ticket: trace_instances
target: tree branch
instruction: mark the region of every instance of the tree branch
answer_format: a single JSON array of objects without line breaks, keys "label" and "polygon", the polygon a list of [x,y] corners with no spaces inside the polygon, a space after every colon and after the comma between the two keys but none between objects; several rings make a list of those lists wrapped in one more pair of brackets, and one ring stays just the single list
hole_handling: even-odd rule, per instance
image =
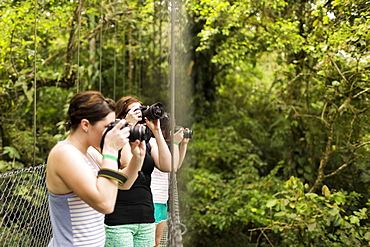
[{"label": "tree branch", "polygon": [[360,92],[353,96],[353,98],[355,98],[364,93],[365,93],[370,90],[370,88],[366,88],[366,89]]},{"label": "tree branch", "polygon": [[323,153],[323,157],[321,158],[317,177],[315,182],[313,186],[311,187],[310,192],[314,192],[318,187],[323,180],[325,175],[324,172],[324,170],[327,164],[331,153],[331,149],[333,133],[333,125],[331,125],[330,130],[326,144],[325,152]]},{"label": "tree branch", "polygon": [[338,174],[338,173],[349,165],[356,160],[360,158],[358,157],[356,157],[352,159],[346,163],[342,165],[337,169],[333,172],[324,176],[324,178],[327,178],[335,175]]}]

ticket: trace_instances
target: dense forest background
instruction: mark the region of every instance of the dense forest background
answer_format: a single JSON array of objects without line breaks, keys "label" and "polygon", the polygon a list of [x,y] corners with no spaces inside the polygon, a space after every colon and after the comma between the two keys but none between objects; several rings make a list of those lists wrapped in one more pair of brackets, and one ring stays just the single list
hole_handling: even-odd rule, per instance
[{"label": "dense forest background", "polygon": [[44,163],[52,146],[66,135],[64,125],[69,99],[77,92],[87,90],[100,90],[105,96],[116,99],[129,94],[137,95],[145,104],[162,101],[167,109],[174,109],[177,124],[191,128],[194,132],[184,166],[178,173],[181,219],[188,229],[183,239],[184,246],[370,246],[369,215],[370,199],[370,131],[369,127],[370,87],[370,2],[363,0],[297,0],[258,1],[254,0],[189,0],[185,1],[97,0],[86,1],[64,0],[3,0],[0,4],[0,82],[0,173]]}]

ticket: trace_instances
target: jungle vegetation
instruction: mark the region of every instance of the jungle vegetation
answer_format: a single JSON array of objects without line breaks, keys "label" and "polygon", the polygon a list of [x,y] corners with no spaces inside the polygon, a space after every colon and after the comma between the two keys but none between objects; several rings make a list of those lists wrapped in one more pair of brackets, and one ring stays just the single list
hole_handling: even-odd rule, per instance
[{"label": "jungle vegetation", "polygon": [[369,108],[370,104],[370,2],[363,0],[278,0],[274,1],[232,0],[143,1],[139,0],[48,0],[41,1],[19,0],[3,0],[0,4],[0,133],[0,173],[44,163],[52,146],[66,135],[64,125],[69,100],[77,91],[96,90],[113,99],[129,94],[138,95],[147,105],[161,100],[169,110],[174,97],[176,123],[192,129],[194,133],[183,168],[178,172],[181,218],[188,230],[183,237],[184,246],[200,247],[215,246],[370,246],[370,240],[370,152]]}]

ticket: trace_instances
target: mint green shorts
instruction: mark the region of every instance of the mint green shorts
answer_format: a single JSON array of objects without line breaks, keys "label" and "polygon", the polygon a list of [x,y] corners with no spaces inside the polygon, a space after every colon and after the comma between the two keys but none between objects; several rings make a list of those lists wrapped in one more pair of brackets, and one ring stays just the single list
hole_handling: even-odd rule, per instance
[{"label": "mint green shorts", "polygon": [[155,223],[144,223],[142,224],[129,224],[113,226],[109,226],[105,225],[106,234],[106,238],[105,247],[151,247],[155,246]]},{"label": "mint green shorts", "polygon": [[155,223],[161,223],[159,222],[167,220],[168,216],[168,207],[166,202],[165,204],[159,203],[154,203],[154,213]]}]

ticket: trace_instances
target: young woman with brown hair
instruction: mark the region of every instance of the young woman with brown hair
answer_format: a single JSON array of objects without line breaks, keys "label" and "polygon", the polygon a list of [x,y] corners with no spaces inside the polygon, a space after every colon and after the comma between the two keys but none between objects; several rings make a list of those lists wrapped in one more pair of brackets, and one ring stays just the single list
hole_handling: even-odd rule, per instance
[{"label": "young woman with brown hair", "polygon": [[[118,185],[129,187],[136,178],[143,162],[145,151],[145,144],[138,141],[128,144],[129,128],[123,128],[125,121],[121,121],[106,134],[102,156],[99,163],[87,150],[91,146],[100,151],[100,143],[104,132],[109,125],[115,121],[115,103],[110,99],[104,98],[101,93],[94,91],[88,91],[77,94],[71,99],[68,114],[69,119],[66,127],[70,132],[67,138],[54,146],[48,157],[47,164],[46,185],[48,190],[50,215],[53,233],[53,237],[48,247],[59,246],[93,246],[102,247],[105,243],[104,215],[112,212],[116,201]],[[130,150],[130,160],[124,170],[118,171],[117,161],[118,151],[123,148]]]}]

